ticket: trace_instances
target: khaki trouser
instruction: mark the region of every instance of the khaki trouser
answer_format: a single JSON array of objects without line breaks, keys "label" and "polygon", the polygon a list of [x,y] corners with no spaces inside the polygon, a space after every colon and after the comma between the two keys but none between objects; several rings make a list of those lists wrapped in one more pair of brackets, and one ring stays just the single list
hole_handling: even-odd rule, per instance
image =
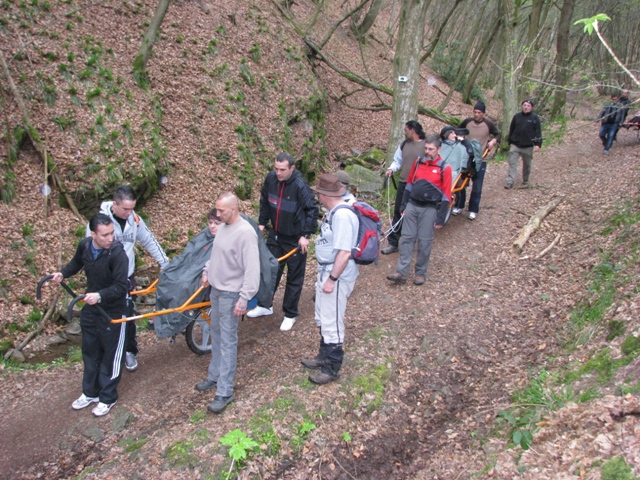
[{"label": "khaki trouser", "polygon": [[531,171],[533,152],[533,147],[520,148],[515,145],[511,144],[508,156],[508,171],[505,185],[510,187],[514,185],[517,174],[518,161],[520,157],[523,159],[523,183],[528,184]]}]

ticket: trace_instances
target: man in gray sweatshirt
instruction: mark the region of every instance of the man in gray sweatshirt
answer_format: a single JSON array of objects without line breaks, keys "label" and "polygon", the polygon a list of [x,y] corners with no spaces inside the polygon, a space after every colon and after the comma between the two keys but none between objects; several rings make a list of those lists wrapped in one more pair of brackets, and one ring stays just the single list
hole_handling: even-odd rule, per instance
[{"label": "man in gray sweatshirt", "polygon": [[233,194],[229,192],[220,195],[215,205],[219,217],[223,223],[219,228],[211,250],[211,256],[204,268],[201,281],[202,286],[211,285],[210,331],[212,342],[212,356],[208,371],[207,379],[197,384],[195,388],[199,391],[205,391],[217,387],[215,398],[208,408],[210,412],[218,414],[223,412],[227,405],[234,400],[234,382],[237,365],[238,327],[240,317],[246,314],[248,302],[257,294],[260,283],[260,265],[258,237],[253,227],[240,216],[238,198]]}]

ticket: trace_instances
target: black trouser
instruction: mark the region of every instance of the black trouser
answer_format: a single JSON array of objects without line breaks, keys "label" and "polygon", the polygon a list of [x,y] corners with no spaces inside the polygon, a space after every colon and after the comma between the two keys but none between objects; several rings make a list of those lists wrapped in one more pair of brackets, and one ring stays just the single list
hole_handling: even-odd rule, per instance
[{"label": "black trouser", "polygon": [[[469,202],[469,212],[478,213],[482,194],[482,190],[484,178],[486,171],[486,162],[482,161],[480,169],[472,180],[472,185],[471,194]],[[457,193],[455,208],[464,209],[466,201],[466,189]]]},{"label": "black trouser", "polygon": [[[286,265],[288,269],[286,284],[282,308],[285,316],[292,318],[297,317],[300,313],[298,307],[299,302],[302,291],[305,273],[307,255],[303,254],[298,251],[286,260],[279,263],[276,285],[277,289]],[[298,243],[289,240],[285,241],[270,234],[267,240],[267,246],[272,254],[278,259],[295,248],[298,247]],[[269,309],[272,305],[260,305]]]},{"label": "black trouser", "polygon": [[326,344],[322,336],[321,337],[319,352],[319,357],[323,363],[320,369],[323,373],[337,377],[342,365],[344,357],[344,352],[341,344]]},{"label": "black trouser", "polygon": [[[400,220],[402,211],[401,213],[400,209],[404,193],[407,183],[405,182],[398,182],[397,190],[394,207],[394,214],[393,218],[392,225],[394,225]],[[402,223],[396,227],[396,231],[392,232],[388,237],[388,244],[397,248],[399,243],[399,240],[401,236],[401,231]]]},{"label": "black trouser", "polygon": [[[126,351],[135,355],[139,354],[138,344],[136,336],[137,329],[135,321],[128,321],[126,324],[126,334],[127,338]],[[135,315],[135,304],[131,296],[127,294],[127,310],[126,315],[131,316]],[[132,274],[129,278],[129,291],[132,291],[136,289],[135,277]]]},{"label": "black trouser", "polygon": [[82,341],[82,352],[84,365],[83,384],[83,393],[89,397],[99,397],[100,402],[108,404],[114,403],[118,398],[117,387],[121,377],[126,340],[127,323],[113,324],[102,318],[96,318],[92,311],[90,314],[81,315]]}]

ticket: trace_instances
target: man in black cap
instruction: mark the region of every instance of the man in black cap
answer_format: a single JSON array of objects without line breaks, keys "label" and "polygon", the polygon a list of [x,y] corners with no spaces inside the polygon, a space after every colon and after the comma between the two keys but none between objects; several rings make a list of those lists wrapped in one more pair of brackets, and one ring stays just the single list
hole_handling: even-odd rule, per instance
[{"label": "man in black cap", "polygon": [[533,104],[532,100],[528,99],[523,101],[521,105],[522,111],[514,115],[511,122],[509,131],[508,140],[510,147],[508,159],[508,171],[505,186],[506,189],[511,189],[514,185],[517,172],[518,161],[521,156],[523,160],[523,183],[521,188],[528,188],[531,170],[533,153],[540,150],[542,143],[541,123],[539,117],[533,111]]},{"label": "man in black cap", "polygon": [[319,196],[320,202],[328,211],[323,220],[319,236],[316,240],[315,253],[318,265],[315,306],[315,319],[321,335],[319,351],[316,357],[303,360],[302,364],[307,368],[314,370],[309,377],[310,381],[317,384],[325,384],[338,379],[344,355],[342,346],[344,342],[344,319],[347,301],[353,290],[359,273],[358,268],[351,255],[353,249],[357,244],[358,239],[359,221],[353,209],[349,207],[343,199],[346,189],[337,176],[329,174],[321,174],[316,187],[311,187]]},{"label": "man in black cap", "polygon": [[[485,118],[486,108],[485,104],[479,100],[474,107],[473,112],[473,116],[465,119],[459,126],[459,128],[466,128],[469,133],[465,136],[470,140],[477,140],[481,143],[481,148],[483,152],[487,149],[491,149],[499,142],[500,134],[494,123]],[[474,220],[478,215],[481,198],[483,183],[486,170],[486,163],[483,158],[480,169],[472,180],[472,186],[469,204],[469,220]],[[464,208],[466,201],[466,189],[458,193],[452,214],[459,215]]]}]

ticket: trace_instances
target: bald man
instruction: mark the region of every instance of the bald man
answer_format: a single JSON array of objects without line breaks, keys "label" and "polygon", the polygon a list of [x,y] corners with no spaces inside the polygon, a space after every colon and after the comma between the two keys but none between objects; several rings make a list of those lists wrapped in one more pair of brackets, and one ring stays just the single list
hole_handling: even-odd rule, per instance
[{"label": "bald man", "polygon": [[234,399],[234,382],[237,364],[238,326],[240,317],[246,313],[248,303],[258,292],[260,281],[260,266],[258,238],[254,228],[240,216],[238,200],[234,194],[227,192],[219,196],[215,206],[221,222],[211,252],[211,256],[204,268],[201,281],[202,286],[211,285],[211,316],[210,332],[212,340],[212,356],[208,371],[207,379],[197,384],[195,388],[199,391],[205,391],[217,387],[215,398],[208,408],[210,412],[220,414]]}]

